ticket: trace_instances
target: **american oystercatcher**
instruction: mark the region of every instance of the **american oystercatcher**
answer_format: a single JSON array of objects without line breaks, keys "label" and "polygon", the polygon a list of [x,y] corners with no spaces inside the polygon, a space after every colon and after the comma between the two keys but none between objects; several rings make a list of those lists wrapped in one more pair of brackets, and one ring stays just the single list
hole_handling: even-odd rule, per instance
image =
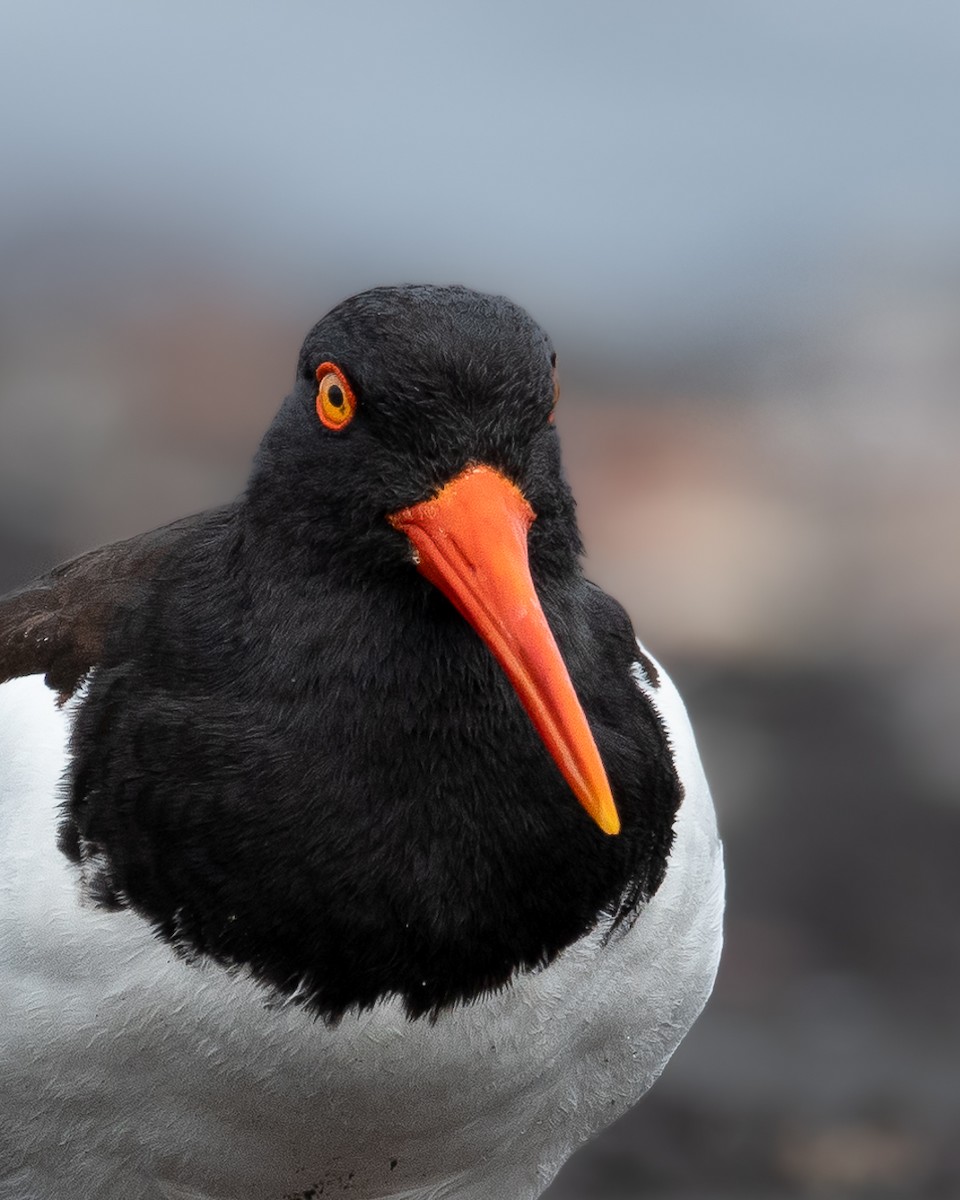
[{"label": "american oystercatcher", "polygon": [[708,998],[720,950],[723,874],[712,806],[682,702],[662,669],[638,646],[624,610],[581,574],[581,546],[554,425],[555,357],[547,335],[513,302],[457,287],[376,288],[339,304],[306,337],[295,385],[263,439],[246,490],[236,502],[77,558],[0,601],[0,1199],[23,1200],[277,1200],[351,1195],[355,1200],[522,1200],[538,1196],[576,1146],[632,1105],[657,1076]]}]

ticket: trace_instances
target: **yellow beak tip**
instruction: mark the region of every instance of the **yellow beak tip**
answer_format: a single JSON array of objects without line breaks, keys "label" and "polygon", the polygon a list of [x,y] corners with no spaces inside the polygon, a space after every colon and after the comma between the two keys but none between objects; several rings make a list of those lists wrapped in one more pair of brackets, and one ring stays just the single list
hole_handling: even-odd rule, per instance
[{"label": "yellow beak tip", "polygon": [[611,818],[597,823],[605,834],[612,836],[618,835],[621,831],[621,824],[618,817]]},{"label": "yellow beak tip", "polygon": [[618,835],[621,831],[621,822],[615,805],[611,797],[598,804],[589,806],[588,811],[603,833],[612,836]]}]

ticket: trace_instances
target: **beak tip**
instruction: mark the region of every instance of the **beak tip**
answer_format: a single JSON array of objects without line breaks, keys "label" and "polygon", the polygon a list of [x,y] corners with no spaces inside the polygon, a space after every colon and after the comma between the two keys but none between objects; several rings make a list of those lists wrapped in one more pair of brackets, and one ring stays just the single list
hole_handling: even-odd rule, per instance
[{"label": "beak tip", "polygon": [[614,808],[611,812],[604,812],[600,814],[595,818],[596,822],[603,833],[610,836],[617,836],[621,831],[621,823],[618,814]]},{"label": "beak tip", "polygon": [[610,836],[618,835],[622,828],[620,816],[604,774],[603,784],[594,788],[586,788],[577,794],[581,804],[603,833]]}]

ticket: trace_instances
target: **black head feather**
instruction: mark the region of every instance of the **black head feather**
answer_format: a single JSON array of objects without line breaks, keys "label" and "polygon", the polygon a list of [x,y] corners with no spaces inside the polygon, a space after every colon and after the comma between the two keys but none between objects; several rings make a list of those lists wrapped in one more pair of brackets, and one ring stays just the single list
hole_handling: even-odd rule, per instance
[{"label": "black head feather", "polygon": [[[426,497],[474,460],[495,466],[519,485],[539,516],[535,541],[550,526],[553,555],[563,549],[564,566],[572,571],[581,548],[573,515],[573,500],[561,473],[558,438],[548,419],[553,404],[552,343],[527,313],[504,297],[482,295],[464,288],[413,287],[374,289],[342,302],[310,331],[301,350],[296,385],[266,435],[254,465],[248,493],[252,514],[310,552],[320,552],[327,567],[333,554],[342,570],[380,571],[383,558],[410,556],[406,543],[385,524],[385,515]],[[328,361],[338,364],[352,384],[358,401],[355,419],[340,433],[324,428],[315,415],[316,367]]]}]

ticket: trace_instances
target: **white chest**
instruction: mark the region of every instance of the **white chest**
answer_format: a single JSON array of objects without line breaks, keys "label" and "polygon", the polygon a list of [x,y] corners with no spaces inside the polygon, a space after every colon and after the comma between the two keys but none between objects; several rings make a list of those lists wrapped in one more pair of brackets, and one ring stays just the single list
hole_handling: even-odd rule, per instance
[{"label": "white chest", "polygon": [[528,1198],[538,1195],[574,1147],[631,1105],[651,1084],[697,1015],[711,988],[720,947],[722,868],[710,801],[680,701],[666,678],[652,696],[669,728],[686,792],[666,881],[631,929],[605,945],[597,933],[568,950],[551,967],[469,1007],[444,1014],[436,1023],[407,1021],[391,1001],[328,1028],[240,975],[181,961],[131,912],[109,913],[80,904],[75,869],[55,848],[55,787],[64,766],[68,714],[60,713],[38,678],[0,687],[0,723],[6,745],[0,769],[0,847],[6,865],[0,891],[0,1200],[256,1200],[347,1195],[359,1200]]}]

